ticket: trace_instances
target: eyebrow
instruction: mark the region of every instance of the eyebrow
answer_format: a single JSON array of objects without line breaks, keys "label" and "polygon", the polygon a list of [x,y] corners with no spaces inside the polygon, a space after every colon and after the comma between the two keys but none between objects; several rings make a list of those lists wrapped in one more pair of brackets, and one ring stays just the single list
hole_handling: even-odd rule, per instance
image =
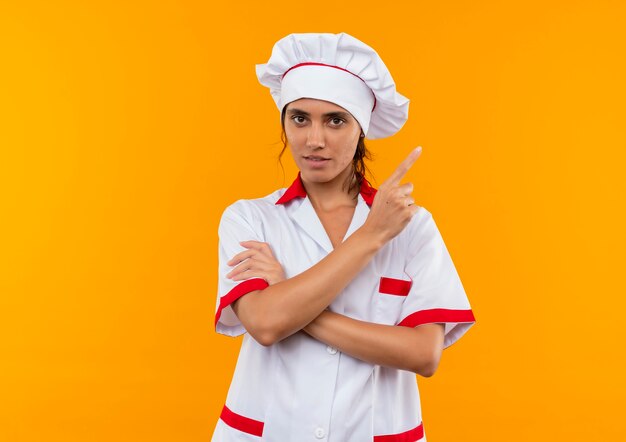
[{"label": "eyebrow", "polygon": [[[323,117],[341,117],[345,119],[349,119],[351,116],[348,112],[338,111],[334,111],[332,112],[325,113],[324,112]],[[291,115],[298,114],[305,116],[310,116],[310,113],[307,112],[303,110],[295,108],[291,108],[287,110],[287,113]]]}]

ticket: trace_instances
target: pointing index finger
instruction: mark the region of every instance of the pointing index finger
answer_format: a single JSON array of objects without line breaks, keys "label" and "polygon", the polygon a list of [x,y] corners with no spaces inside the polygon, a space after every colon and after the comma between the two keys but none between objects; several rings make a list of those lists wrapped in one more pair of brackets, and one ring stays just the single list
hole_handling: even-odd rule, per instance
[{"label": "pointing index finger", "polygon": [[420,155],[422,150],[421,146],[419,146],[412,150],[409,154],[400,164],[386,181],[394,185],[398,184],[410,169]]}]

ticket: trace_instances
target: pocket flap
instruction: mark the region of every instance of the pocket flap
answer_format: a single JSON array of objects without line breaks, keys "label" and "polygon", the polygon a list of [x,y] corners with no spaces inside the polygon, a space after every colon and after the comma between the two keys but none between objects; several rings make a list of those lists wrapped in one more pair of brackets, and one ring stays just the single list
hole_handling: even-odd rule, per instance
[{"label": "pocket flap", "polygon": [[409,292],[412,285],[412,281],[385,277],[381,277],[379,285],[379,292],[382,293],[399,296],[407,296]]}]

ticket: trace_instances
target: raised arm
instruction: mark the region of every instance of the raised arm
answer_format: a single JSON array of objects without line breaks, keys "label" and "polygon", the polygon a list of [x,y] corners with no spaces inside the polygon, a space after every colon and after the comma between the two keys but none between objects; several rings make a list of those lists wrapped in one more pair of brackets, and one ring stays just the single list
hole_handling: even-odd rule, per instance
[{"label": "raised arm", "polygon": [[[318,316],[370,261],[380,248],[404,229],[418,208],[410,197],[413,187],[410,183],[401,185],[400,182],[421,153],[421,148],[412,151],[388,179],[380,186],[372,205],[366,222],[345,241],[314,266],[292,278],[279,281],[260,291],[253,291],[235,301],[232,305],[234,311],[250,335],[263,345],[271,345],[300,330]],[[255,248],[242,252],[233,258],[233,263],[241,262],[228,276],[235,280],[259,276],[259,268],[266,265],[262,251]]]}]

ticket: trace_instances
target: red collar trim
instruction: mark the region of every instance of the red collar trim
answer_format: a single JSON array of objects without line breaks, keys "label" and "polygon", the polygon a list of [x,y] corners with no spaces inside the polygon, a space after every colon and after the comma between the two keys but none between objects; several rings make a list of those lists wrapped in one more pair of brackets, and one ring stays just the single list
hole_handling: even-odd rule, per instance
[{"label": "red collar trim", "polygon": [[296,198],[301,197],[303,198],[307,196],[306,191],[302,183],[300,176],[300,172],[299,171],[297,177],[283,195],[275,204],[283,204],[288,202]]},{"label": "red collar trim", "polygon": [[[283,195],[275,204],[284,204],[294,199],[299,197],[303,198],[307,196],[306,191],[301,180],[300,172],[299,171],[297,177],[291,185],[285,192]],[[371,187],[367,180],[363,179],[361,184],[360,193],[362,197],[369,207],[372,205],[377,189]]]}]

